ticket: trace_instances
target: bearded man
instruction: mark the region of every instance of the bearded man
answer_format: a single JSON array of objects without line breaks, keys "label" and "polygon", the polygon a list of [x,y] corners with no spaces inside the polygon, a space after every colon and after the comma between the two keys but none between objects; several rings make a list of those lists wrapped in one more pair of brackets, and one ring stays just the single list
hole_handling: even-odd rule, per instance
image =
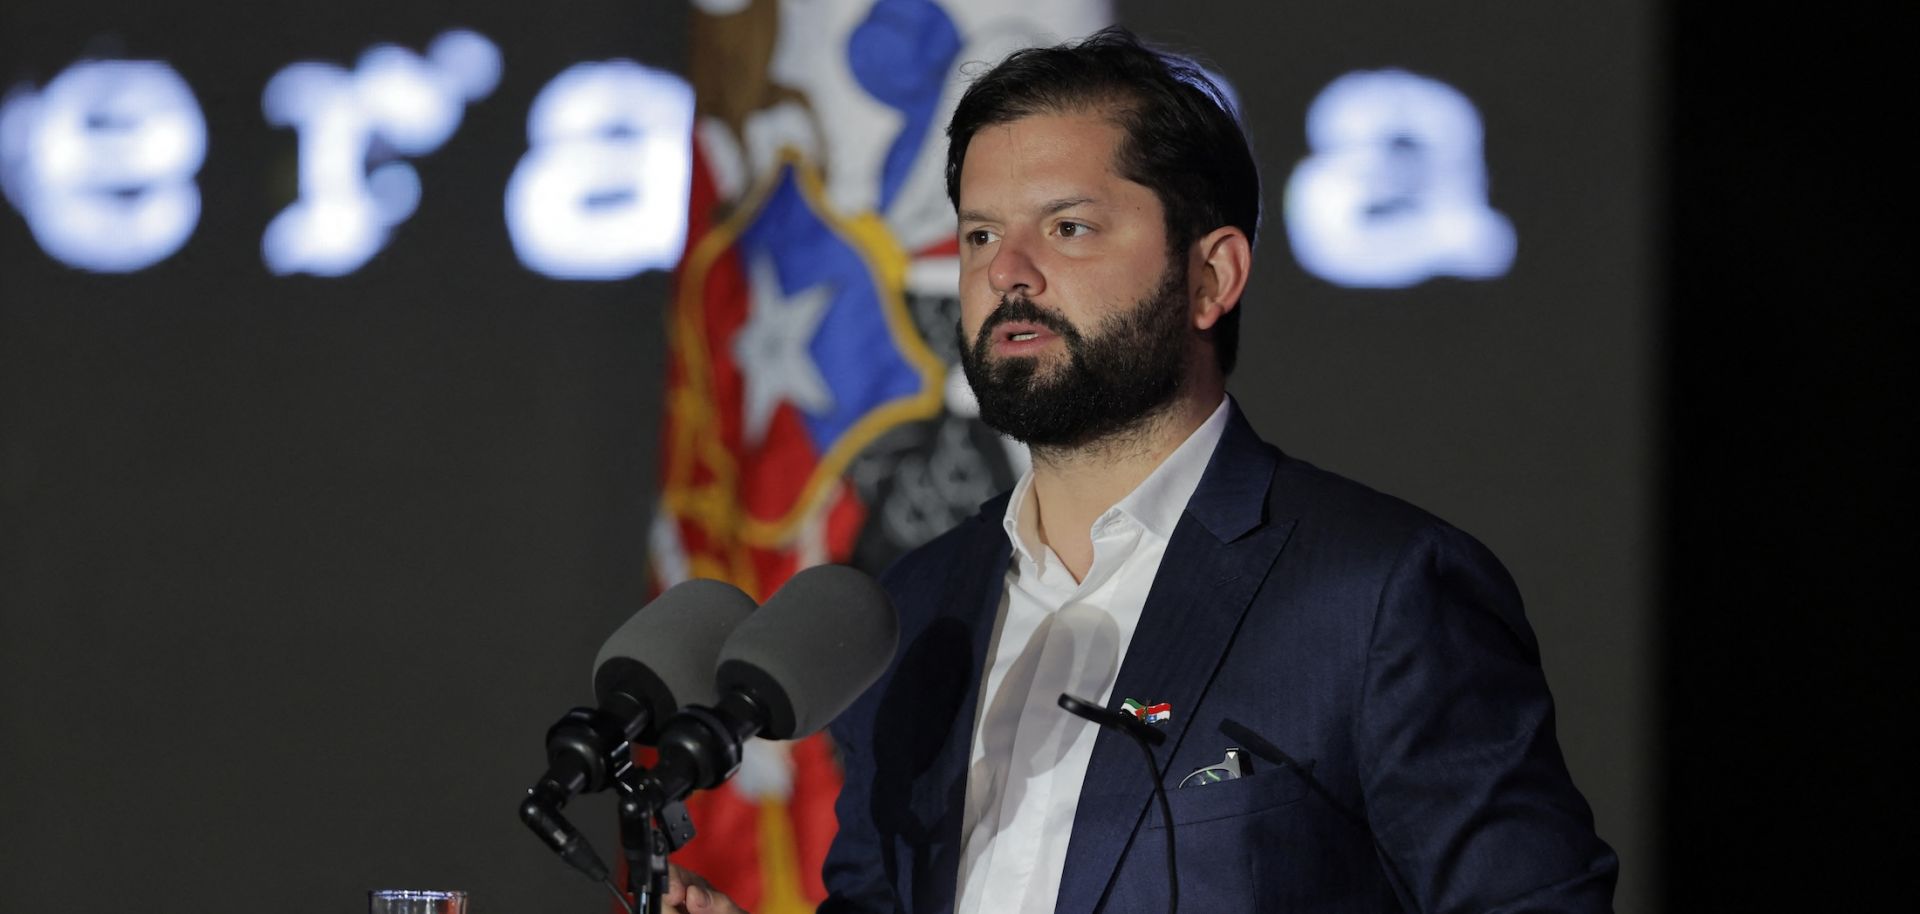
[{"label": "bearded man", "polygon": [[[1076,45],[1019,51],[972,84],[949,125],[948,186],[958,214],[963,365],[987,423],[1030,446],[1032,470],[973,518],[902,559],[883,579],[901,614],[901,650],[887,674],[831,728],[847,767],[822,912],[1006,913],[1164,912],[1169,899],[1165,832],[1145,764],[1128,738],[1060,710],[1062,692],[1108,707],[1149,708],[1176,843],[1179,904],[1193,912],[1609,911],[1618,866],[1562,762],[1537,647],[1510,576],[1478,541],[1418,509],[1287,456],[1258,438],[1226,392],[1260,211],[1258,176],[1246,139],[1220,92],[1198,69],[1112,29]],[[677,871],[669,901],[693,911],[733,909],[695,876]]]}]

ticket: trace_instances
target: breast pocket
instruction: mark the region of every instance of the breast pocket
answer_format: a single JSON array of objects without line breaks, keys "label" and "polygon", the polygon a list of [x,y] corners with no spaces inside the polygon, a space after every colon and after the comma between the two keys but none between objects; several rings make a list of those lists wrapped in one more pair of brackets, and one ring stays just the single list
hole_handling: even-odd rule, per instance
[{"label": "breast pocket", "polygon": [[[1305,780],[1298,772],[1285,768],[1271,767],[1249,776],[1210,784],[1168,789],[1167,796],[1170,812],[1176,826],[1247,815],[1294,803],[1303,797],[1307,790]],[[1150,804],[1146,818],[1149,829],[1161,829],[1165,825],[1156,800]]]}]

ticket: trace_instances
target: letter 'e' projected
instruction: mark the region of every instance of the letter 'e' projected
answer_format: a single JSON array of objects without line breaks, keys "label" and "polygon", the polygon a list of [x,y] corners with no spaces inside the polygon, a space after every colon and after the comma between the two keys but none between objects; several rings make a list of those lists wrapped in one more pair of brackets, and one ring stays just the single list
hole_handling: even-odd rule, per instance
[{"label": "letter 'e' projected", "polygon": [[671,269],[684,246],[691,172],[691,136],[694,106],[692,88],[679,77],[626,60],[576,64],[557,75],[537,96],[528,115],[529,149],[514,170],[505,192],[505,216],[514,251],[526,267],[552,278],[617,281],[650,269]]},{"label": "letter 'e' projected", "polygon": [[201,195],[194,180],[207,152],[207,132],[203,115],[188,85],[170,65],[157,61],[98,60],[78,62],[60,73],[40,92],[18,87],[0,103],[0,191],[19,210],[43,251],[64,264],[89,271],[116,273],[141,270],[175,253],[191,237],[201,210]]},{"label": "letter 'e' projected", "polygon": [[1439,81],[1398,70],[1361,71],[1340,77],[1323,90],[1308,111],[1307,130],[1310,153],[1294,170],[1286,187],[1285,219],[1294,254],[1306,270],[1336,285],[1377,288],[1406,287],[1439,275],[1488,280],[1505,274],[1513,261],[1516,240],[1509,220],[1488,206],[1481,117],[1461,92]]},{"label": "letter 'e' projected", "polygon": [[270,222],[262,241],[262,258],[271,272],[341,276],[359,269],[385,245],[390,229],[410,217],[420,201],[419,174],[402,158],[423,156],[443,146],[460,124],[467,105],[492,93],[501,75],[501,56],[493,42],[470,30],[450,30],[433,39],[424,57],[399,46],[385,43],[367,49],[351,71],[333,64],[309,61],[290,64],[271,77],[263,93],[262,108],[269,123],[292,127],[298,135],[298,198]]}]

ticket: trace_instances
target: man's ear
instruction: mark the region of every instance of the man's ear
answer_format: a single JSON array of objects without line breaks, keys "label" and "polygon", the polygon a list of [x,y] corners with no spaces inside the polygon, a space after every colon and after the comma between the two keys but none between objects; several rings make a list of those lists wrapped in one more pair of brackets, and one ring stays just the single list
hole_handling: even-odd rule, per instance
[{"label": "man's ear", "polygon": [[1222,226],[1197,240],[1190,250],[1189,280],[1190,292],[1190,317],[1196,330],[1209,330],[1222,318],[1236,307],[1246,286],[1251,267],[1251,247],[1245,232],[1232,226]]}]

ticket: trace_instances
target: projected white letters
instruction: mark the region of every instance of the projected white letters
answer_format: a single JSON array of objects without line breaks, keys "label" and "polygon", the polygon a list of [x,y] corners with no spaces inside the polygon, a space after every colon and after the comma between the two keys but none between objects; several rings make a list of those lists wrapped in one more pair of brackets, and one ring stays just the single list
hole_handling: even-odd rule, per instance
[{"label": "projected white letters", "polygon": [[544,275],[567,279],[608,280],[627,278],[647,269],[669,269],[676,263],[685,240],[694,104],[691,87],[678,77],[627,60],[577,64],[556,76],[537,96],[528,115],[528,150],[514,170],[505,192],[505,217],[514,248],[523,265]]},{"label": "projected white letters", "polygon": [[1296,167],[1286,187],[1286,226],[1297,259],[1309,272],[1338,285],[1375,288],[1406,287],[1440,275],[1486,280],[1506,274],[1515,255],[1515,233],[1506,217],[1488,207],[1481,118],[1466,96],[1442,82],[1397,70],[1354,72],[1332,82],[1308,109],[1307,127],[1310,155]]},{"label": "projected white letters", "polygon": [[262,257],[275,274],[302,272],[326,276],[341,276],[360,268],[385,245],[390,229],[412,216],[421,196],[418,174],[401,156],[420,157],[441,147],[460,124],[466,106],[492,93],[502,70],[499,50],[484,37],[471,31],[453,30],[436,37],[423,57],[397,45],[379,44],[363,53],[354,71],[323,62],[299,62],[282,69],[267,83],[261,103],[268,122],[292,127],[298,134],[299,197],[270,223],[262,240]]},{"label": "projected white letters", "polygon": [[190,87],[169,65],[156,61],[80,61],[60,73],[40,92],[17,88],[0,106],[0,190],[23,216],[38,243],[52,257],[71,266],[99,272],[131,272],[152,265],[176,252],[192,234],[200,213],[200,194],[194,180],[206,154],[207,136],[204,118]]},{"label": "projected white letters", "polygon": [[[160,61],[86,60],[72,64],[40,89],[17,85],[0,100],[0,193],[19,211],[42,250],[61,263],[97,272],[134,272],[176,253],[193,233],[201,215],[200,173],[209,144],[205,118],[185,79]],[[421,204],[421,178],[410,160],[433,154],[455,135],[469,106],[493,94],[502,76],[503,54],[490,39],[468,29],[440,33],[421,54],[393,44],[374,44],[349,68],[321,61],[297,61],[274,72],[260,94],[265,122],[294,130],[297,146],[297,196],[268,222],[259,255],[271,273],[340,277],[365,267]],[[539,92],[528,113],[528,147],[506,181],[504,210],[508,235],[522,265],[542,275],[568,280],[618,280],[676,265],[685,241],[694,107],[691,87],[678,76],[627,60],[578,63],[561,71]]]}]

